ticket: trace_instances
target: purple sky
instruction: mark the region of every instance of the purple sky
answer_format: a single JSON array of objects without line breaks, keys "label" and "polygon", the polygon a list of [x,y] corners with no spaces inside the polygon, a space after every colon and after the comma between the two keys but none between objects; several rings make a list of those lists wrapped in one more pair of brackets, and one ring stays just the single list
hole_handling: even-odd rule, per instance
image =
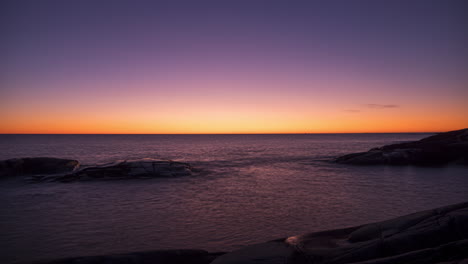
[{"label": "purple sky", "polygon": [[[77,116],[88,129],[83,132],[93,132],[91,118],[82,112],[106,112],[99,118],[117,121],[110,129],[96,127],[96,132],[200,132],[339,132],[354,131],[349,125],[342,126],[351,113],[371,122],[369,118],[386,119],[390,124],[406,116],[405,112],[422,115],[434,113],[440,126],[426,118],[417,127],[399,126],[403,130],[449,129],[467,125],[465,101],[468,97],[468,34],[466,29],[468,5],[467,1],[255,1],[31,1],[14,0],[1,2],[2,35],[0,71],[1,77],[1,114],[6,116],[6,128],[0,131],[5,133],[80,132],[58,114]],[[136,122],[128,125],[143,127],[135,130],[122,129],[127,123],[115,117],[112,113],[122,114],[119,103],[125,108],[126,118],[137,115],[162,117],[151,120],[153,126]],[[200,130],[190,128],[167,123],[167,115],[174,114],[179,122],[184,122],[183,114],[198,112]],[[255,118],[245,124],[241,120],[248,119],[249,111],[257,115],[258,120],[267,119],[284,125],[255,127]],[[245,125],[245,130],[237,130],[209,115],[213,112],[223,113],[237,125]],[[142,104],[148,104],[148,98],[162,107],[138,108]],[[288,121],[288,116],[307,113],[293,124]],[[34,129],[25,129],[31,115],[35,116]],[[286,98],[288,102],[283,108],[273,108]],[[378,109],[388,111],[381,116],[373,116]],[[55,130],[44,130],[41,126],[51,126],[51,121]],[[366,127],[368,131],[390,129]],[[260,100],[257,108],[252,106],[254,99]],[[324,112],[328,117],[325,121],[318,117]],[[327,131],[326,120],[333,120]],[[63,109],[67,105],[73,106],[73,110]],[[441,121],[441,113],[449,117]]]}]

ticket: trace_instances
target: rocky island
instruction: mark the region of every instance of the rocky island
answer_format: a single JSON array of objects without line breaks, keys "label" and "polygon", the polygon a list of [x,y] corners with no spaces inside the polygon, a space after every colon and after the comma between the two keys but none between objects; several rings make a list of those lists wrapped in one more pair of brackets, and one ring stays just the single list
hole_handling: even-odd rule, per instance
[{"label": "rocky island", "polygon": [[400,263],[423,264],[468,264],[468,202],[457,204],[415,213],[385,221],[358,226],[318,232],[285,238],[245,247],[229,253],[211,253],[201,250],[165,250],[101,256],[78,257],[34,262],[34,264],[149,264],[167,264],[171,263],[184,264],[285,264],[389,264]]},{"label": "rocky island", "polygon": [[17,158],[5,160],[0,161],[0,178],[8,177],[13,176],[25,176],[43,174],[53,174],[68,173],[73,171],[77,169],[81,164],[76,160],[45,157],[35,157],[33,158]]},{"label": "rocky island", "polygon": [[336,162],[344,164],[363,165],[377,165],[381,164],[394,165],[408,165],[431,166],[438,166],[452,164],[468,165],[468,128],[464,129],[437,134],[417,141],[388,145],[381,147],[372,149],[366,152],[355,153],[342,156],[337,158]]},{"label": "rocky island", "polygon": [[31,181],[46,181],[69,182],[81,180],[99,180],[120,179],[153,178],[187,176],[192,175],[193,169],[191,165],[187,163],[168,160],[144,159],[139,160],[121,161],[110,164],[84,167],[80,167],[80,163],[75,160],[42,157],[38,158],[23,158],[0,161],[0,177],[19,176],[28,176]]}]

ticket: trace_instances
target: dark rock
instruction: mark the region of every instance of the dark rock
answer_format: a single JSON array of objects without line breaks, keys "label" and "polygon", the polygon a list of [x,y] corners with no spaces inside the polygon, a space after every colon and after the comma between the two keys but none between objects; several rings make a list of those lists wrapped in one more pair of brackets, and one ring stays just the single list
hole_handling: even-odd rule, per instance
[{"label": "dark rock", "polygon": [[437,166],[451,164],[455,164],[468,165],[468,129],[453,131],[437,134],[417,141],[404,143],[394,144],[372,149],[367,152],[355,153],[342,156],[337,158],[336,162],[345,164],[366,165],[386,164],[393,165],[408,165]]},{"label": "dark rock", "polygon": [[55,181],[68,182],[82,180],[90,180],[123,179],[146,178],[175,177],[192,175],[193,168],[187,163],[164,160],[142,159],[143,160],[127,161],[123,161],[108,165],[96,166],[84,168],[80,169],[68,174],[56,175],[36,175],[31,179],[38,181]]},{"label": "dark rock", "polygon": [[207,251],[199,250],[190,250],[163,250],[122,254],[99,256],[78,257],[39,261],[30,264],[177,264],[207,264],[211,262],[222,253],[208,253]]},{"label": "dark rock", "polygon": [[79,162],[75,160],[68,159],[64,159],[45,157],[39,157],[35,158],[19,158],[0,161],[0,177],[17,176],[23,175],[46,174],[51,174],[72,172],[74,170],[79,167]]},{"label": "dark rock", "polygon": [[325,231],[290,237],[281,241],[275,241],[249,246],[222,256],[216,259],[212,264],[263,263],[282,263],[343,264],[347,263],[360,264],[381,264],[404,263],[420,264],[465,263],[468,258],[468,202],[412,214],[381,222],[354,227]]},{"label": "dark rock", "polygon": [[284,239],[279,241],[273,241],[247,246],[233,252],[224,255],[216,259],[212,264],[236,264],[234,263],[243,264],[267,263],[269,264],[298,263],[306,263],[304,258],[292,247],[284,242]]}]

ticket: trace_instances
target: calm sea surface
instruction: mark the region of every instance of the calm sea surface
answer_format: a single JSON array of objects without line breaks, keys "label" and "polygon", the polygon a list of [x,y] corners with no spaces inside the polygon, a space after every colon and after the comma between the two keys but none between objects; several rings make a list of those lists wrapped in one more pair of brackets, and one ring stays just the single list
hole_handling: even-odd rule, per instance
[{"label": "calm sea surface", "polygon": [[461,167],[423,168],[408,166],[393,167],[385,166],[358,167],[334,164],[328,161],[338,155],[365,150],[385,144],[420,139],[429,134],[325,134],[321,135],[0,135],[0,159],[45,156],[79,159],[83,164],[96,164],[125,159],[150,158],[171,159],[188,162],[202,171],[199,175],[177,178],[64,183],[28,183],[20,178],[0,180],[0,263],[72,256],[103,254],[161,249],[195,248],[213,251],[228,251],[250,244],[313,231],[363,224],[416,211],[468,200],[468,169]]}]

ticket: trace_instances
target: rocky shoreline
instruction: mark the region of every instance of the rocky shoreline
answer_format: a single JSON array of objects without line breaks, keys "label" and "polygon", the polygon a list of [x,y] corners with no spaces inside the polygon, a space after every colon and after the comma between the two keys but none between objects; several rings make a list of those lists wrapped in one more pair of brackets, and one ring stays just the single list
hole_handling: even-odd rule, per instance
[{"label": "rocky shoreline", "polygon": [[372,149],[366,152],[354,153],[339,157],[335,160],[337,163],[357,165],[407,165],[430,166],[440,166],[452,164],[468,165],[468,128],[459,130],[441,133],[417,141],[388,145],[381,147]]},{"label": "rocky shoreline", "polygon": [[152,263],[159,264],[179,263],[184,264],[258,264],[262,263],[275,264],[285,263],[294,264],[391,264],[396,263],[427,264],[468,264],[468,202],[467,202],[415,213],[380,222],[346,228],[318,232],[285,238],[245,247],[229,253],[211,253],[201,250],[166,250],[99,256],[79,257],[39,261],[30,264],[146,264]]}]

